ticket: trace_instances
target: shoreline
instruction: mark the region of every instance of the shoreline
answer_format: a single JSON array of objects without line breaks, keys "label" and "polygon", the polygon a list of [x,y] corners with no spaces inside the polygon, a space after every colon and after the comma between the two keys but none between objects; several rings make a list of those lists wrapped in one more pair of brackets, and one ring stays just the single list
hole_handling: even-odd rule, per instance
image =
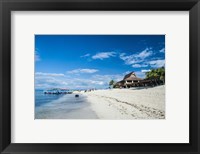
[{"label": "shoreline", "polygon": [[82,95],[80,98],[75,98],[75,94],[67,94],[57,100],[47,103],[38,107],[35,107],[35,119],[41,120],[44,119],[96,119],[98,118],[96,114],[92,109],[91,111],[90,105],[86,99],[86,97]]},{"label": "shoreline", "polygon": [[[38,119],[106,119],[110,120],[129,119],[165,119],[165,86],[157,86],[157,87],[137,89],[136,88],[126,89],[117,89],[97,90],[89,92],[75,92],[72,94],[67,94],[59,99],[52,102],[39,107],[35,107],[35,118]],[[74,98],[75,94],[79,94],[79,98]]]}]

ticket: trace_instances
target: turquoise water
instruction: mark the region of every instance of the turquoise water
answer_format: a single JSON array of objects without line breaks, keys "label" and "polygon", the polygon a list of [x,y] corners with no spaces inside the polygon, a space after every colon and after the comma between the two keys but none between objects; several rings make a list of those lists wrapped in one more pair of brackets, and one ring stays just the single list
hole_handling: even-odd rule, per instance
[{"label": "turquoise water", "polygon": [[90,107],[90,102],[89,104],[86,98],[88,98],[82,94],[79,94],[79,97],[75,97],[76,94],[58,94],[60,95],[52,94],[43,94],[43,91],[37,90],[35,93],[35,119],[96,119],[98,118],[96,114]]},{"label": "turquoise water", "polygon": [[64,95],[63,93],[63,95],[61,94],[58,95],[54,94],[45,94],[44,95],[43,90],[35,90],[35,106],[37,107],[53,101],[58,99]]}]

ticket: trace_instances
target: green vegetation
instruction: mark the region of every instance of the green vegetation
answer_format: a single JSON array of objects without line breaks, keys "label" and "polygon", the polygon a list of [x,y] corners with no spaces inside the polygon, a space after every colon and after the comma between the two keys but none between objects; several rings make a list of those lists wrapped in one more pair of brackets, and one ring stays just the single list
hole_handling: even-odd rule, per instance
[{"label": "green vegetation", "polygon": [[150,71],[145,73],[146,75],[146,79],[155,80],[161,80],[164,84],[165,82],[165,69],[166,68],[162,67],[157,69],[153,69]]},{"label": "green vegetation", "polygon": [[113,80],[112,79],[109,83],[110,88],[111,87],[115,85],[115,81]]}]

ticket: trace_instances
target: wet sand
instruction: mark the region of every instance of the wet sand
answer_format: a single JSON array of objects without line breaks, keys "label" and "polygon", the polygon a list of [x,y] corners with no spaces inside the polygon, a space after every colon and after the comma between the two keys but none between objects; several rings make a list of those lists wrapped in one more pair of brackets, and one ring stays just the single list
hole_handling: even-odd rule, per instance
[{"label": "wet sand", "polygon": [[75,94],[67,94],[57,100],[53,101],[41,106],[35,108],[35,119],[96,119],[98,118],[95,112],[91,109],[91,105],[90,104],[82,94],[79,95],[81,96],[77,98],[76,99]]}]

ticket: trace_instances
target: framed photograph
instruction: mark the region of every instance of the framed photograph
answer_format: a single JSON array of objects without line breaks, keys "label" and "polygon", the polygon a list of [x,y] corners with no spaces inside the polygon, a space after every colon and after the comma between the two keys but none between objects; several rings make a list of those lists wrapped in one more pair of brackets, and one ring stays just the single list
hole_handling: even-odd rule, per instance
[{"label": "framed photograph", "polygon": [[199,117],[200,108],[198,104],[199,74],[199,20],[200,4],[198,0],[191,1],[187,0],[178,1],[136,0],[81,1],[61,0],[15,0],[7,1],[1,0],[0,5],[0,34],[1,49],[0,56],[0,81],[1,85],[0,96],[0,113],[0,138],[0,147],[1,153],[111,153],[139,153],[143,154],[152,153],[174,153],[200,154]]},{"label": "framed photograph", "polygon": [[[165,35],[35,35],[35,111],[35,119],[165,119]],[[131,51],[133,47],[136,51]],[[60,72],[57,71],[59,67]]]}]

